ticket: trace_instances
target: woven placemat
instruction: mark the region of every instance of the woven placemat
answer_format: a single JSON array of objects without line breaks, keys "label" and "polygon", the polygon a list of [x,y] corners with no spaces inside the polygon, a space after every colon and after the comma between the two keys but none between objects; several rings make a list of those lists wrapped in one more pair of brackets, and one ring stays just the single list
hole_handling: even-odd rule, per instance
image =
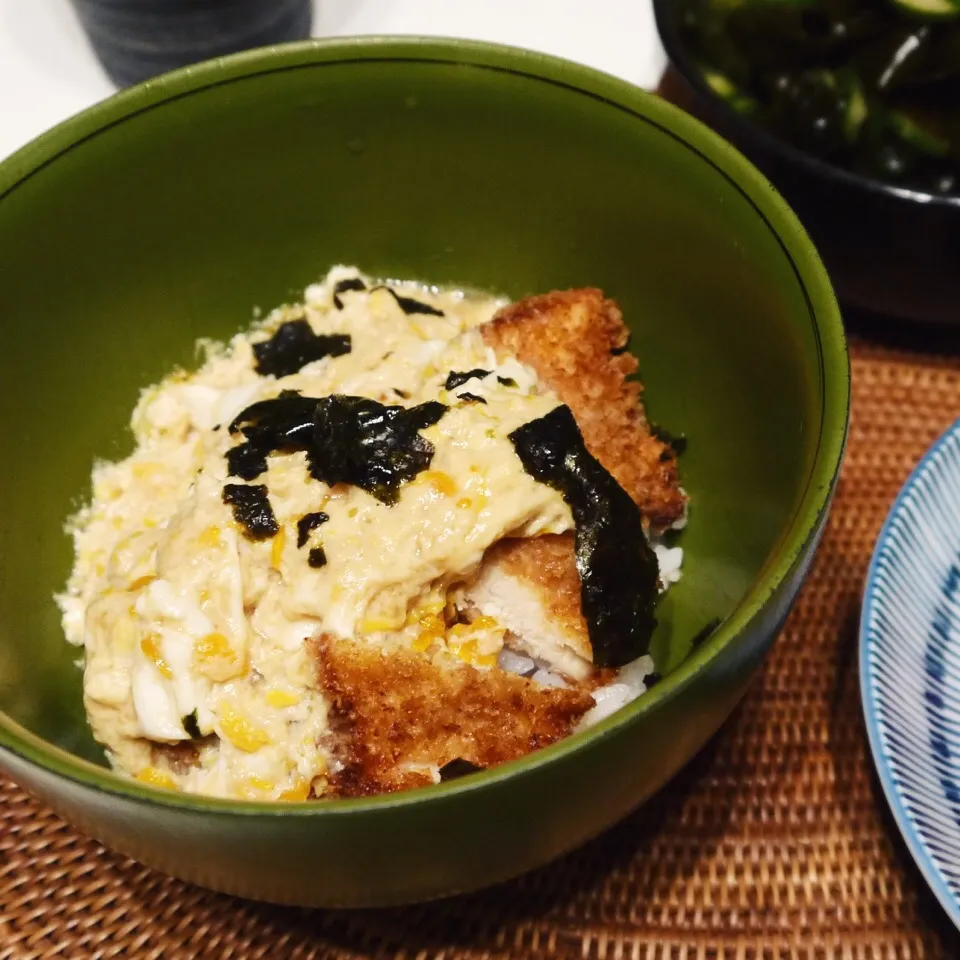
[{"label": "woven placemat", "polygon": [[9,782],[0,781],[0,957],[263,958],[505,958],[537,956],[594,960],[909,960],[960,957],[960,938],[926,887],[893,826],[873,772],[861,716],[855,652],[861,588],[873,541],[897,490],[926,447],[960,412],[960,343],[933,352],[879,342],[853,337],[853,416],[847,457],[828,530],[801,598],[764,668],[730,721],[678,779],[640,811],[599,839],[555,864],[494,890],[423,907],[370,912],[314,912],[253,904],[184,885],[111,853],[80,835]]}]

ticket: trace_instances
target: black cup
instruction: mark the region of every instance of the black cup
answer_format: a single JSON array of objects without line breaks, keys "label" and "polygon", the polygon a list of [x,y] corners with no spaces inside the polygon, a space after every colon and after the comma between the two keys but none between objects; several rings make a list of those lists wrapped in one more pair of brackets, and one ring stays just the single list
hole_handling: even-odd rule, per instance
[{"label": "black cup", "polygon": [[163,72],[203,60],[255,47],[303,39],[310,35],[312,16],[312,0],[72,0],[99,59],[112,80],[121,87],[137,83]]}]

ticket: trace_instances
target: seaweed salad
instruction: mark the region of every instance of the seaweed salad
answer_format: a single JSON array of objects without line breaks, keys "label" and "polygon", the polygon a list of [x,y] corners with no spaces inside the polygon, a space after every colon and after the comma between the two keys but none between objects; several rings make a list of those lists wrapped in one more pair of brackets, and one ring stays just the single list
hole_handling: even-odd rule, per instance
[{"label": "seaweed salad", "polygon": [[685,0],[680,34],[711,90],[734,108],[779,138],[823,160],[850,171],[889,183],[942,195],[960,193],[960,0]]}]

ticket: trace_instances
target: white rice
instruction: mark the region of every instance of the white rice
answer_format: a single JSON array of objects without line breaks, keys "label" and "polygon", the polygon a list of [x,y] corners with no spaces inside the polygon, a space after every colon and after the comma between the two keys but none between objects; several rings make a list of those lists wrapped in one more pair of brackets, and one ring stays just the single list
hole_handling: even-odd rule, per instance
[{"label": "white rice", "polygon": [[519,653],[505,646],[500,651],[498,657],[498,664],[500,668],[507,672],[523,676],[531,675],[536,669],[536,664],[534,660],[528,656]]},{"label": "white rice", "polygon": [[559,675],[542,668],[538,668],[531,678],[533,681],[543,686],[558,688],[566,688],[569,684]]},{"label": "white rice", "polygon": [[668,547],[661,543],[655,543],[654,548],[659,566],[661,583],[664,590],[673,584],[679,581],[682,575],[683,551],[682,547]]},{"label": "white rice", "polygon": [[578,729],[584,729],[605,719],[644,693],[647,687],[644,679],[654,672],[653,658],[646,654],[620,669],[617,681],[599,688],[592,693],[596,705],[585,714],[578,725]]}]

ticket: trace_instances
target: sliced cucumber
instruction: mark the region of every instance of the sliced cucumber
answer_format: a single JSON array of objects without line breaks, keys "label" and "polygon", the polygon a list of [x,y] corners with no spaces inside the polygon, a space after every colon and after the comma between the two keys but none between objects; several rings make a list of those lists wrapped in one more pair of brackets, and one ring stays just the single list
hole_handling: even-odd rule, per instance
[{"label": "sliced cucumber", "polygon": [[702,74],[705,81],[715,95],[729,104],[732,109],[742,114],[750,114],[756,109],[757,101],[751,96],[742,92],[726,75],[714,70],[704,69]]},{"label": "sliced cucumber", "polygon": [[960,17],[960,5],[954,0],[892,0],[893,5],[898,9],[909,15],[920,19],[941,20],[946,20]]},{"label": "sliced cucumber", "polygon": [[704,80],[713,92],[715,94],[722,99],[728,100],[735,96],[738,92],[737,88],[731,80],[725,75],[716,70],[704,69],[702,73]]},{"label": "sliced cucumber", "polygon": [[737,112],[743,115],[750,115],[756,111],[758,104],[756,99],[746,94],[738,94],[728,101],[731,107]]},{"label": "sliced cucumber", "polygon": [[889,111],[888,116],[888,121],[892,129],[900,139],[923,155],[935,158],[941,158],[950,153],[950,143],[933,133],[928,129],[923,127],[904,113],[897,111]]},{"label": "sliced cucumber", "polygon": [[856,75],[851,75],[849,79],[845,93],[847,98],[843,119],[843,129],[846,140],[850,143],[854,143],[858,138],[868,114],[868,105],[860,82]]}]

